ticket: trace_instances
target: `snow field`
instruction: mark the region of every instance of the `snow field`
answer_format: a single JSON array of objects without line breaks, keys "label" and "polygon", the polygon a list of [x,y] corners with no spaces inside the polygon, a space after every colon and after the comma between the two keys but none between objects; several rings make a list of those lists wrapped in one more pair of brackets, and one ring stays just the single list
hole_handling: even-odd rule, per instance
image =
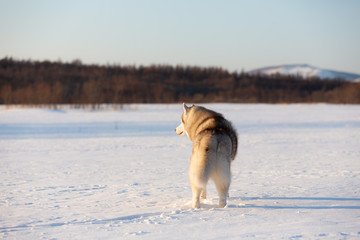
[{"label": "snow field", "polygon": [[239,134],[239,147],[238,154],[232,166],[232,181],[228,206],[223,209],[217,208],[218,198],[213,182],[209,183],[207,200],[202,201],[201,210],[191,210],[191,191],[187,174],[192,145],[188,138],[176,136],[174,130],[180,121],[182,109],[181,104],[171,105],[129,105],[122,111],[89,111],[68,109],[58,110],[34,109],[0,109],[0,237],[6,239],[235,239],[360,239],[360,106],[346,105],[274,105],[206,104],[205,106],[220,112],[234,124]]}]

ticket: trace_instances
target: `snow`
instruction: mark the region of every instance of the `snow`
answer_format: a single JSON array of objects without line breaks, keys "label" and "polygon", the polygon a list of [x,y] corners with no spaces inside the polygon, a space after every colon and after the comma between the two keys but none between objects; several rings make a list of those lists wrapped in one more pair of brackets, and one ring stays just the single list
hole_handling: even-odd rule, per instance
[{"label": "snow", "polygon": [[340,78],[347,81],[358,82],[360,75],[356,74],[342,72],[324,69],[323,69],[306,64],[295,64],[293,65],[284,65],[271,67],[267,67],[253,70],[248,73],[253,74],[259,74],[271,75],[275,74],[288,75],[301,76],[304,78],[318,77],[321,79],[327,78],[330,79],[336,79]]},{"label": "snow", "polygon": [[182,109],[181,104],[167,105],[127,105],[121,110],[110,110],[95,111],[71,109],[65,106],[60,110],[29,108],[12,108],[0,107],[0,238],[9,239],[250,239],[360,239],[360,105],[298,104],[294,105],[234,104],[206,104],[205,106],[223,113],[236,127],[240,137],[238,154],[232,166],[232,181],[228,206],[223,209],[217,208],[218,197],[213,183],[209,183],[208,195],[209,199],[202,201],[200,210],[191,210],[191,190],[187,176],[187,170],[192,147],[188,138],[176,136],[174,129],[179,123]]}]

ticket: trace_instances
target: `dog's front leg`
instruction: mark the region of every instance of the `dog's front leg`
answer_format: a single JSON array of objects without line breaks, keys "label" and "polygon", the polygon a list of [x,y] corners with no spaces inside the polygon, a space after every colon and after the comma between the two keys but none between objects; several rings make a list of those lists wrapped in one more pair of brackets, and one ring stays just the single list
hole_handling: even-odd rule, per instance
[{"label": "dog's front leg", "polygon": [[206,199],[207,198],[207,194],[206,187],[204,187],[201,193],[201,197],[200,195],[201,199]]}]

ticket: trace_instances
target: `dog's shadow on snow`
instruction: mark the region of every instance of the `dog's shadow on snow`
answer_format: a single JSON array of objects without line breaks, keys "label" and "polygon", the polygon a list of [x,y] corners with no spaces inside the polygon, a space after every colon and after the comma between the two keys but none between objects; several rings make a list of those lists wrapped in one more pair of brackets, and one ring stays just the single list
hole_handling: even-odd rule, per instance
[{"label": "dog's shadow on snow", "polygon": [[[316,209],[320,210],[333,209],[360,209],[360,198],[344,198],[322,197],[233,197],[229,199],[228,208],[238,208],[249,209],[253,208],[266,209],[299,209],[297,210],[306,209]],[[237,200],[241,200],[241,204],[237,205],[231,203]]]}]

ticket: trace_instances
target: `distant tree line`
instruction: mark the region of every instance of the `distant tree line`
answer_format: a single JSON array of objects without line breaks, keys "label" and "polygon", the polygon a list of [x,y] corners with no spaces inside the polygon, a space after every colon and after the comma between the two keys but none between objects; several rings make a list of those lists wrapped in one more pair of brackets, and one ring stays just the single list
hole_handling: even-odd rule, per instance
[{"label": "distant tree line", "polygon": [[69,63],[44,61],[16,60],[9,58],[0,59],[0,104],[92,104],[111,103],[115,104],[132,103],[157,103],[206,102],[262,103],[308,103],[319,102],[360,104],[360,84],[343,81],[339,79],[335,80],[321,80],[317,78],[305,79],[299,76],[269,75],[250,75],[246,73],[230,72],[220,68],[210,67],[155,65],[150,66],[92,65],[83,65],[79,59]]}]

